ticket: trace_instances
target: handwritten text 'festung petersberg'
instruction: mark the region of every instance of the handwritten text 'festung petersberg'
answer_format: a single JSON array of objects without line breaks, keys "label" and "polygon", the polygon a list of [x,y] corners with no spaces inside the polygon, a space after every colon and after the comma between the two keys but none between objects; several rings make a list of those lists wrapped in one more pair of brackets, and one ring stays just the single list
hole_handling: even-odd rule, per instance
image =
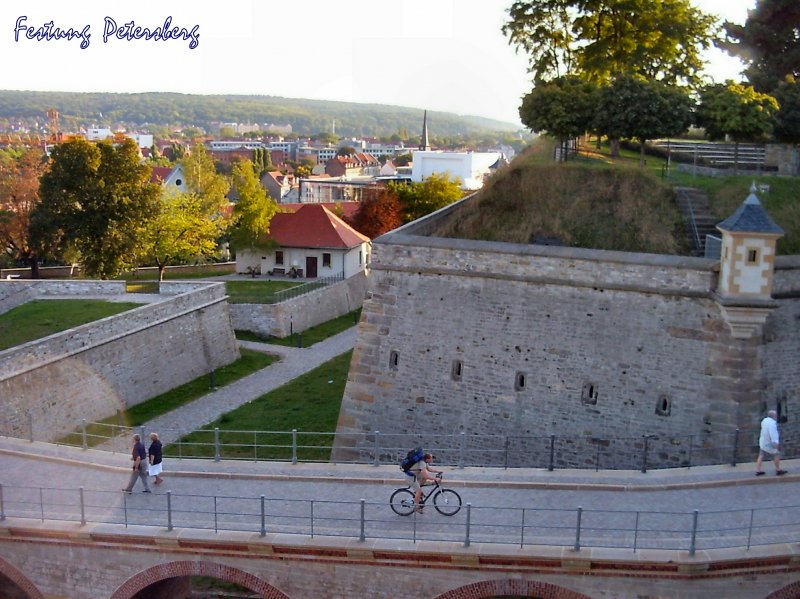
[{"label": "handwritten text 'festung petersberg'", "polygon": [[[172,17],[168,16],[162,24],[154,28],[138,26],[133,20],[120,24],[107,15],[104,19],[102,41],[106,43],[113,39],[132,41],[141,39],[158,41],[179,40],[189,41],[188,47],[193,50],[199,45],[199,25],[195,25],[190,29],[172,25]],[[37,41],[80,40],[80,48],[85,49],[89,47],[91,38],[90,25],[86,25],[82,28],[65,28],[55,25],[53,19],[39,26],[32,26],[27,24],[27,16],[20,16],[16,21],[14,33],[16,42],[20,42],[24,38]]]}]

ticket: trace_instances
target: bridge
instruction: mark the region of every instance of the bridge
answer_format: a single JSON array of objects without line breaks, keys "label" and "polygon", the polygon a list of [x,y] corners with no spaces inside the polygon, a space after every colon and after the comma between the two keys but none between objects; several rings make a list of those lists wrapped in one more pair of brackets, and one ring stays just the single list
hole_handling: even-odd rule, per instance
[{"label": "bridge", "polygon": [[445,483],[462,495],[464,506],[451,518],[428,508],[423,515],[400,517],[387,505],[391,492],[405,481],[396,466],[170,459],[165,462],[166,482],[151,493],[121,493],[130,473],[127,455],[0,437],[0,598],[172,598],[188,596],[191,576],[208,576],[242,585],[260,596],[274,598],[335,597],[394,597],[469,598],[504,596],[557,597],[800,597],[800,487],[799,462],[785,461],[789,475],[754,477],[752,464],[647,471],[595,471],[483,468],[446,468]]}]

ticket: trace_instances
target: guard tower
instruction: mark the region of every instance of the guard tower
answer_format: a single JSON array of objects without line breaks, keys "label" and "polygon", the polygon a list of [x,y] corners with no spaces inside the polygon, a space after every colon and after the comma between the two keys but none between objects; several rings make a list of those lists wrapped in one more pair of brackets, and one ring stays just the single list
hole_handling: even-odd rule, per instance
[{"label": "guard tower", "polygon": [[722,244],[717,294],[717,300],[723,310],[725,317],[734,337],[745,339],[760,333],[762,326],[775,305],[772,294],[776,241],[785,234],[783,229],[776,224],[764,209],[756,194],[755,184],[753,184],[749,195],[735,213],[716,226],[722,235]]}]

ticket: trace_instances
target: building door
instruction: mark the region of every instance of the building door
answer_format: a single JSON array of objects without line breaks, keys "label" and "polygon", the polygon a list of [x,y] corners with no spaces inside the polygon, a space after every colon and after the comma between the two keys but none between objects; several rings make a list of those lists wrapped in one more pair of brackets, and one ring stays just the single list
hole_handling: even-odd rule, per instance
[{"label": "building door", "polygon": [[305,274],[306,278],[316,278],[318,273],[317,268],[317,257],[306,257],[305,268]]}]

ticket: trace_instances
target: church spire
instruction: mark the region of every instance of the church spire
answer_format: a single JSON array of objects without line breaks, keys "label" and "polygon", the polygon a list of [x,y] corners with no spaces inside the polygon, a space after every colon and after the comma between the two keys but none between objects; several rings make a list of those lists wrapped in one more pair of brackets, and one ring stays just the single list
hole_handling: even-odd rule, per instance
[{"label": "church spire", "polygon": [[423,120],[422,135],[420,143],[419,150],[424,151],[429,151],[431,148],[429,143],[427,125],[427,109],[424,112]]}]

